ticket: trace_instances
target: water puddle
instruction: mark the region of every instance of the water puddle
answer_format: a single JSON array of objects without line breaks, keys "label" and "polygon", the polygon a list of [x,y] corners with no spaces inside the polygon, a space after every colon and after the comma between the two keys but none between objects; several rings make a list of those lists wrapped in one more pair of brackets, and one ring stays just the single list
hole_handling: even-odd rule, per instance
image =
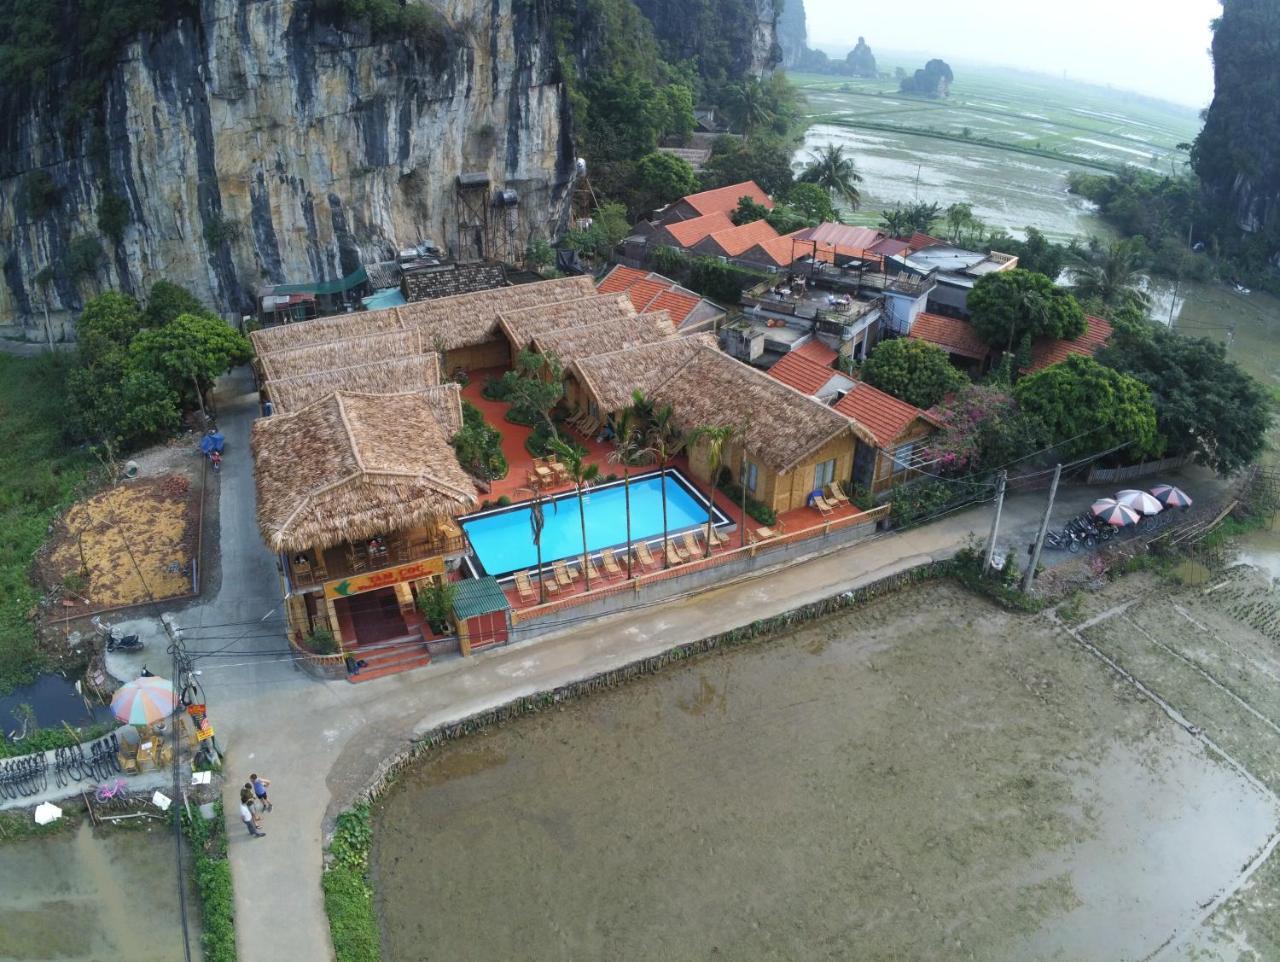
[{"label": "water puddle", "polygon": [[112,717],[109,707],[98,703],[91,697],[88,702],[76,691],[74,683],[61,675],[46,674],[6,695],[0,696],[0,728],[4,735],[23,732],[26,705],[33,711],[35,723],[41,728],[60,727],[64,722],[76,728],[98,722],[110,722]]}]

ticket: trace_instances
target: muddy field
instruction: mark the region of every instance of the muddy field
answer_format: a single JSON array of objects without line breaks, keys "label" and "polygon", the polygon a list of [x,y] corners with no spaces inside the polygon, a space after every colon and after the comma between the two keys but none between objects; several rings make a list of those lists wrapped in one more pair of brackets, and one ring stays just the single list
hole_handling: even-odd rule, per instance
[{"label": "muddy field", "polygon": [[942,958],[997,959],[1278,958],[1280,941],[1267,909],[1279,893],[1274,865],[1257,862],[1279,824],[1280,732],[1280,665],[1264,632],[1230,612],[1270,593],[1267,581],[1242,568],[1215,592],[1172,588],[1141,575],[1075,602],[1071,630],[1048,616],[1007,615],[947,584],[917,589],[765,644],[711,657],[615,692],[457,744],[428,758],[389,795],[376,814],[374,866],[387,958]]}]

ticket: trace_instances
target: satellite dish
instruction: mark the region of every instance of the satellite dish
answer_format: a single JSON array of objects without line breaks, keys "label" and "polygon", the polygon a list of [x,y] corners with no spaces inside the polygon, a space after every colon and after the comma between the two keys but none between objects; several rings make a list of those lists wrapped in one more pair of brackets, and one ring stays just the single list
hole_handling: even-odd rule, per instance
[{"label": "satellite dish", "polygon": [[585,176],[587,172],[587,161],[583,158],[580,157],[575,159],[575,167],[576,173],[580,176]]}]

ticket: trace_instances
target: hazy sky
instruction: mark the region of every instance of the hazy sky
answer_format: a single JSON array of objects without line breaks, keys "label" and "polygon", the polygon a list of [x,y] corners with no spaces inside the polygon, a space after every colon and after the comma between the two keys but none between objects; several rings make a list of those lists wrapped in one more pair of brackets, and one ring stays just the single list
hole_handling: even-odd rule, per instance
[{"label": "hazy sky", "polygon": [[1213,91],[1212,66],[1207,50],[1211,42],[1210,20],[1222,13],[1219,0],[1017,0],[997,3],[990,0],[913,0],[905,4],[861,2],[857,0],[804,0],[811,46],[851,47],[862,34],[873,50],[924,51],[944,59],[979,61],[1045,72],[1130,89],[1197,107],[1207,106]]}]

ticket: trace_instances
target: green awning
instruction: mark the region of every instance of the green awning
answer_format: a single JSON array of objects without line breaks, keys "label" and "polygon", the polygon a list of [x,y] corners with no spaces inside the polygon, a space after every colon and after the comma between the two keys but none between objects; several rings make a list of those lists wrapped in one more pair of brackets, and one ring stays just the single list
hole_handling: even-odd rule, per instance
[{"label": "green awning", "polygon": [[495,578],[491,577],[467,579],[454,583],[453,609],[456,620],[460,622],[485,614],[509,610],[510,602]]},{"label": "green awning", "polygon": [[319,295],[329,295],[342,293],[368,281],[368,277],[365,267],[361,266],[357,270],[343,278],[336,280],[297,284],[286,284],[272,285],[270,293],[277,294],[307,293]]}]

